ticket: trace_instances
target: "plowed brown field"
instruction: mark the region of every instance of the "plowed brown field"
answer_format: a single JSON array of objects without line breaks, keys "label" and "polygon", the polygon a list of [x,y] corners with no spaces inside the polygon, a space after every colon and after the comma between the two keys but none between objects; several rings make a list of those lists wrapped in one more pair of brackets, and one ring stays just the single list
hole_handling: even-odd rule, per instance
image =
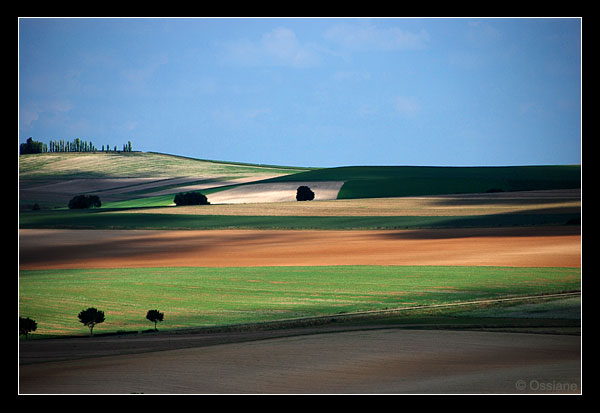
[{"label": "plowed brown field", "polygon": [[[33,354],[48,346],[65,355],[84,347],[102,349],[103,357],[87,357],[80,354],[81,359],[38,363],[20,366],[20,389],[22,393],[116,394],[139,393],[204,394],[285,393],[289,394],[442,393],[491,393],[512,394],[535,393],[579,393],[581,388],[580,340],[578,336],[462,331],[418,331],[399,329],[344,331],[264,339],[259,332],[255,333],[256,341],[232,342],[219,345],[202,343],[212,337],[165,335],[154,337],[117,337],[77,339],[51,341],[42,346],[39,340],[24,343],[24,347]],[[121,354],[128,341],[139,341],[140,354]],[[166,350],[163,343],[177,343],[170,346],[178,349]]]},{"label": "plowed brown field", "polygon": [[260,231],[246,230],[172,231],[116,230],[20,230],[20,269],[188,266],[216,266],[369,265],[453,265],[559,267],[579,267],[581,263],[581,235],[579,226],[534,227],[400,230],[396,231],[301,231],[270,230]]}]

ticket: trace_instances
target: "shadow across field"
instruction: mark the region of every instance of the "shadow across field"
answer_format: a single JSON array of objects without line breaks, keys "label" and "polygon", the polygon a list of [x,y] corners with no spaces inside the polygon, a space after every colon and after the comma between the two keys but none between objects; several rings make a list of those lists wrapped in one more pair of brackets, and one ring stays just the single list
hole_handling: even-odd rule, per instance
[{"label": "shadow across field", "polygon": [[167,214],[143,212],[108,212],[100,211],[43,211],[20,213],[20,228],[38,228],[107,229],[199,229],[311,229],[334,230],[363,229],[405,229],[428,228],[462,228],[516,226],[561,225],[580,220],[581,213],[518,213],[469,216],[251,216]]},{"label": "shadow across field", "polygon": [[393,231],[381,232],[378,236],[384,239],[421,240],[435,240],[471,238],[494,238],[510,236],[511,237],[548,237],[577,236],[581,236],[581,227],[578,225],[549,225],[547,226],[537,226],[533,231],[531,227],[512,227],[494,228],[490,227],[474,228],[450,228],[440,229],[433,231],[425,231],[417,229],[411,230]]},{"label": "shadow across field", "polygon": [[19,260],[22,267],[33,265],[51,266],[67,262],[77,263],[110,262],[115,259],[122,263],[128,258],[139,265],[147,260],[158,261],[168,259],[174,255],[195,255],[210,254],[211,249],[226,249],[228,245],[252,245],[256,248],[261,248],[261,243],[266,245],[283,241],[285,237],[274,234],[245,232],[231,233],[226,237],[207,232],[202,233],[183,231],[172,233],[149,231],[92,230],[67,231],[22,233],[20,239]]}]

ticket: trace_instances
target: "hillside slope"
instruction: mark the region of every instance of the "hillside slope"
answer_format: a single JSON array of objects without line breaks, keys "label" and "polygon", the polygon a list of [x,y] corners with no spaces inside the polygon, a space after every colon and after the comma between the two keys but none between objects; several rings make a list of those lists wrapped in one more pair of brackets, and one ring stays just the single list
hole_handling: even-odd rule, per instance
[{"label": "hillside slope", "polygon": [[60,180],[88,178],[146,178],[150,177],[161,178],[191,177],[202,178],[243,177],[265,177],[307,171],[309,168],[301,168],[203,160],[151,152],[111,153],[44,153],[19,156],[19,176],[21,180],[44,179]]},{"label": "hillside slope", "polygon": [[345,181],[338,195],[338,199],[390,197],[471,193],[566,189],[581,188],[581,167],[577,165],[553,165],[547,166],[470,167],[384,166],[365,166],[330,168],[310,171],[268,179],[267,182],[316,181]]},{"label": "hillside slope", "polygon": [[212,204],[228,204],[295,201],[296,188],[300,185],[308,185],[315,193],[315,200],[404,197],[413,196],[567,189],[581,188],[581,165],[485,167],[368,166],[357,166],[326,168],[306,168],[247,164],[201,160],[157,153],[134,152],[129,153],[49,153],[21,156],[19,160],[20,206],[25,209],[36,203],[44,207],[65,207],[69,199],[79,193],[93,193],[99,195],[104,205],[119,208],[171,205],[173,194],[185,191],[201,191],[206,194]]},{"label": "hillside slope", "polygon": [[103,203],[136,199],[191,190],[198,190],[248,182],[304,171],[308,168],[300,168],[246,164],[229,162],[209,161],[156,153],[134,152],[130,153],[45,153],[19,156],[19,182],[20,204],[23,209],[37,202],[42,207],[63,207],[75,195],[83,193],[94,193],[100,196]]},{"label": "hillside slope", "polygon": [[[362,166],[329,168],[300,172],[245,184],[241,187],[226,190],[213,197],[216,203],[231,203],[254,202],[262,198],[264,202],[277,202],[294,200],[296,188],[300,185],[306,185],[315,191],[315,199],[344,199],[377,198],[463,194],[550,190],[577,189],[581,187],[581,169],[580,165],[566,166],[551,166],[472,167],[379,166]],[[330,188],[336,188],[336,193],[332,193]]]}]

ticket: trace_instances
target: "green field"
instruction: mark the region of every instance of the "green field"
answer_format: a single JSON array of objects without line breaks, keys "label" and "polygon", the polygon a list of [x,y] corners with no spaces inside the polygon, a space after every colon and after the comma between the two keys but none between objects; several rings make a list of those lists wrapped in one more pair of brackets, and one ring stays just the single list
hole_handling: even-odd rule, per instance
[{"label": "green field", "polygon": [[154,327],[145,317],[147,309],[157,309],[165,313],[165,319],[158,330],[250,323],[362,311],[470,301],[483,299],[580,290],[581,270],[577,268],[450,267],[433,266],[329,266],[325,267],[144,268],[128,269],[33,270],[20,272],[20,315],[36,319],[39,328],[32,336],[75,335],[89,334],[89,330],[77,321],[77,313],[89,306],[105,311],[106,321],[95,328],[95,333],[141,331]]},{"label": "green field", "polygon": [[412,166],[362,166],[329,168],[303,172],[266,180],[262,182],[319,181],[345,181],[338,195],[338,199],[368,198],[410,196],[511,191],[579,188],[581,184],[581,167],[577,165],[566,165],[564,166],[523,166],[501,167],[434,167]]},{"label": "green field", "polygon": [[[293,173],[278,177],[236,186],[276,182],[345,181],[338,194],[338,199],[379,198],[432,195],[522,191],[581,188],[581,167],[577,165],[566,165],[564,166],[526,166],[504,167],[448,167],[374,166],[325,168]],[[106,206],[110,207],[165,206],[172,204],[172,199],[164,196],[147,199],[143,205],[136,200]],[[201,192],[207,194],[228,188],[216,188]]]},{"label": "green field", "polygon": [[29,228],[96,229],[144,229],[165,230],[240,229],[291,229],[295,230],[312,229],[335,230],[375,229],[459,228],[494,227],[548,225],[564,225],[568,223],[579,223],[581,213],[511,214],[479,215],[473,216],[257,216],[203,215],[120,212],[108,212],[100,210],[58,210],[56,211],[41,211],[21,212],[19,228]]}]

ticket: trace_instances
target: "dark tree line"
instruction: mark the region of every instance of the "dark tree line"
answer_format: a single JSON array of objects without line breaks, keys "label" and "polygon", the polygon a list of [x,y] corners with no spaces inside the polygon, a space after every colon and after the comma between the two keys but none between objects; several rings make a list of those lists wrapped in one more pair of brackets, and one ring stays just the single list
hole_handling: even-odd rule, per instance
[{"label": "dark tree line", "polygon": [[[20,154],[42,153],[49,152],[98,152],[99,150],[92,142],[76,138],[72,141],[68,141],[63,139],[57,140],[50,140],[48,144],[34,140],[30,137],[27,142],[20,145]],[[120,152],[115,144],[111,150],[110,145],[102,145],[100,151],[103,152]],[[132,152],[132,144],[130,140],[125,144],[123,144],[121,152]]]},{"label": "dark tree line", "polygon": [[[90,336],[93,336],[93,329],[96,325],[105,322],[105,312],[92,307],[91,307],[81,311],[78,315],[79,321],[90,329]],[[37,322],[29,317],[19,317],[19,334],[24,335],[26,339],[29,333],[37,330]],[[154,323],[154,330],[158,331],[156,327],[157,322],[162,322],[164,319],[164,313],[155,309],[153,310],[148,310],[145,318]]]},{"label": "dark tree line", "polygon": [[84,209],[94,207],[100,208],[102,204],[101,203],[100,198],[96,195],[76,195],[70,200],[68,205],[69,209]]},{"label": "dark tree line", "polygon": [[48,148],[46,144],[42,142],[36,141],[35,142],[30,136],[25,143],[20,143],[20,154],[27,154],[47,152]]}]

